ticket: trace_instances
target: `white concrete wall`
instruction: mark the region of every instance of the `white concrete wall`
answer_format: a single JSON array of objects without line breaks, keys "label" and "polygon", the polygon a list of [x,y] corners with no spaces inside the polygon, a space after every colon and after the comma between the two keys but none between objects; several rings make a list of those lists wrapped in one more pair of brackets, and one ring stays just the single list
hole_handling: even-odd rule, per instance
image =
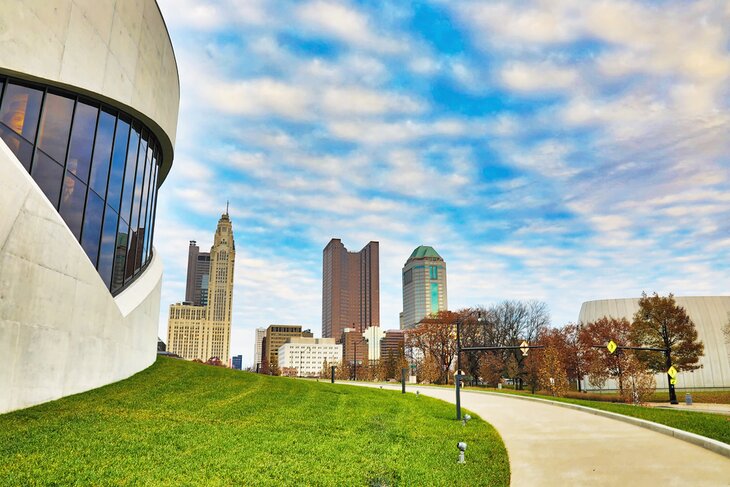
[{"label": "white concrete wall", "polygon": [[[730,344],[726,343],[721,328],[730,320],[730,296],[701,296],[699,297],[675,297],[676,304],[685,309],[695,325],[699,338],[705,346],[704,356],[699,360],[703,367],[693,372],[680,372],[677,377],[677,388],[730,387]],[[639,309],[638,298],[626,298],[591,301],[583,303],[579,315],[579,321],[585,323],[607,316],[618,318],[625,318],[632,322],[634,313]],[[657,388],[668,388],[666,374],[656,374]],[[610,383],[607,387],[614,388]]]},{"label": "white concrete wall", "polygon": [[162,147],[164,156],[160,182],[164,180],[172,162],[179,106],[179,81],[175,57],[166,27],[155,0],[3,0],[0,7],[0,72],[18,77],[66,88],[76,93],[83,93],[117,107],[141,119],[156,135]]},{"label": "white concrete wall", "polygon": [[156,357],[162,266],[160,259],[155,256],[142,276],[117,297],[113,298],[78,242],[58,213],[4,142],[0,141],[0,273],[0,413],[30,406],[94,388],[123,379],[151,365]]}]

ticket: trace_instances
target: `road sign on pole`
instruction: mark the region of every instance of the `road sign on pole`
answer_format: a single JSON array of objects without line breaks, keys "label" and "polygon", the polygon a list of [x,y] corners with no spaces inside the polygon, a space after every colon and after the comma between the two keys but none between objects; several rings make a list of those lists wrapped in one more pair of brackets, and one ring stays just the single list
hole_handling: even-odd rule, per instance
[{"label": "road sign on pole", "polygon": [[672,366],[667,370],[667,373],[672,379],[676,379],[677,373],[678,373],[674,366]]},{"label": "road sign on pole", "polygon": [[606,346],[606,347],[611,355],[612,354],[617,350],[618,346],[613,340],[610,340]]},{"label": "road sign on pole", "polygon": [[520,349],[522,353],[523,356],[527,356],[529,351],[529,346],[528,342],[523,340],[521,344],[520,345]]}]

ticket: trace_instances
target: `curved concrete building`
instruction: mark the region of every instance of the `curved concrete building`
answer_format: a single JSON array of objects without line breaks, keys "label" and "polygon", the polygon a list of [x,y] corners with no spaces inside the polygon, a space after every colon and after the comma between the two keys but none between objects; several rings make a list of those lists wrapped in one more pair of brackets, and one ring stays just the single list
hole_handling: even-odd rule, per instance
[{"label": "curved concrete building", "polygon": [[155,361],[162,267],[153,245],[157,193],[172,164],[179,100],[179,82],[174,53],[162,15],[155,0],[48,0],[44,1],[6,0],[0,10],[0,249],[0,391],[0,412],[18,409],[121,380],[147,367]]},{"label": "curved concrete building", "polygon": [[[677,388],[730,387],[730,345],[725,340],[722,329],[730,318],[730,296],[702,296],[698,297],[675,297],[676,304],[684,309],[695,324],[698,336],[705,346],[704,355],[700,360],[702,368],[693,372],[680,372],[677,377]],[[589,301],[582,304],[579,316],[579,322],[588,323],[604,317],[625,318],[632,322],[634,313],[639,309],[638,298],[626,298]],[[656,374],[657,388],[668,388],[667,378],[666,374]]]}]

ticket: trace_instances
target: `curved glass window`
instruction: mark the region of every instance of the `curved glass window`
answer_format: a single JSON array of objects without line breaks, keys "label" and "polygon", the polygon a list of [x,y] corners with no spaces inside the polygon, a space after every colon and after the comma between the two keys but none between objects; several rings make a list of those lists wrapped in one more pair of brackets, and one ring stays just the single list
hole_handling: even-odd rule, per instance
[{"label": "curved glass window", "polygon": [[15,154],[63,218],[112,293],[117,295],[150,261],[156,202],[158,164],[161,159],[159,143],[150,130],[138,120],[114,108],[72,93],[8,78],[0,78],[0,137]]}]

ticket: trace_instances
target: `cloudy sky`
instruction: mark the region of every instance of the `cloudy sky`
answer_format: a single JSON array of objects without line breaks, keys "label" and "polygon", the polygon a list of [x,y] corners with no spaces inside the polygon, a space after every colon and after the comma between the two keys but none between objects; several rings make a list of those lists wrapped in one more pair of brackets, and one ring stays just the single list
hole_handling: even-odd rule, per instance
[{"label": "cloudy sky", "polygon": [[537,299],[548,303],[554,325],[576,320],[581,303],[591,299],[636,296],[643,290],[686,295],[730,293],[730,23],[730,3],[723,1],[596,1],[574,0],[493,1],[158,0],[172,37],[180,72],[181,102],[174,167],[161,189],[155,243],[166,265],[159,336],[167,337],[167,305],[184,299],[187,246],[191,238],[208,249],[218,217],[229,199],[237,249],[232,351],[252,363],[254,329],[273,323],[298,323],[321,334],[321,252],[331,237],[340,237],[348,249],[358,251],[370,240],[380,241],[381,324],[396,329],[402,304],[399,272],[412,249],[421,244],[432,245],[447,261],[449,301],[451,309],[512,299]]}]

